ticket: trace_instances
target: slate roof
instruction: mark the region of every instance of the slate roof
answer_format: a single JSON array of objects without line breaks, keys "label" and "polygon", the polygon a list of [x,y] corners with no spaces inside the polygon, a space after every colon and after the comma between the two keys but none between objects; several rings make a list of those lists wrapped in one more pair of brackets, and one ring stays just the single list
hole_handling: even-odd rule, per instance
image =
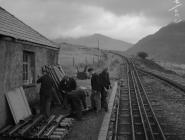
[{"label": "slate roof", "polygon": [[3,35],[12,37],[19,40],[26,41],[34,43],[43,45],[48,47],[57,48],[58,50],[58,47],[51,41],[29,26],[24,23],[1,7],[0,8],[0,34]]}]

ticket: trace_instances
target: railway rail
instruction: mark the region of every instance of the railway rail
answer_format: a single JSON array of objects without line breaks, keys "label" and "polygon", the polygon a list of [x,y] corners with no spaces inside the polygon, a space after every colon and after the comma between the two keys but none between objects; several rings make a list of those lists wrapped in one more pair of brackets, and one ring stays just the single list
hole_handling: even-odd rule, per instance
[{"label": "railway rail", "polygon": [[[158,74],[156,74],[152,72],[145,70],[144,70],[140,68],[136,67],[136,68],[139,72],[140,73],[138,74],[143,73],[149,76],[154,77],[157,79],[165,82],[169,85],[183,92],[185,92],[185,86],[179,83],[178,83],[175,81],[166,77],[162,76]],[[128,63],[128,58],[121,54],[113,52],[109,52],[111,53],[119,56],[123,59]],[[134,62],[132,59],[132,64]]]},{"label": "railway rail", "polygon": [[166,138],[157,118],[155,114],[151,104],[148,98],[144,87],[143,86],[137,71],[134,65],[131,61],[127,60],[127,65],[126,72],[127,70],[126,79],[126,84],[125,88],[121,88],[120,95],[119,104],[117,110],[116,117],[115,130],[112,139],[117,140],[125,139],[132,140],[166,140]]},{"label": "railway rail", "polygon": [[128,59],[124,56],[120,54],[114,53],[114,54],[119,56],[123,59],[124,65],[125,73],[120,81],[120,92],[118,92],[119,99],[115,113],[115,119],[111,120],[114,122],[114,126],[109,129],[110,130],[112,134],[107,136],[107,139],[116,140],[122,140],[120,139],[127,140],[171,140],[175,138],[176,140],[176,135],[174,134],[170,134],[166,128],[168,127],[167,123],[164,123],[167,121],[163,121],[163,116],[154,113],[157,113],[161,111],[162,111],[159,104],[153,104],[152,99],[149,100],[148,93],[150,91],[147,86],[146,88],[143,84],[140,78],[140,72],[132,61],[131,59]]},{"label": "railway rail", "polygon": [[168,125],[166,118],[163,114],[163,110],[161,108],[160,104],[156,104],[156,100],[154,96],[150,96],[152,92],[151,88],[147,86],[141,81],[140,77],[144,75],[154,77],[167,83],[168,85],[185,92],[184,86],[172,80],[162,76],[155,74],[149,72],[138,68],[135,65],[133,59],[128,58],[121,54],[116,53],[112,53],[119,56],[123,59],[123,63],[125,71],[125,73],[120,81],[120,92],[118,93],[119,99],[118,105],[116,105],[115,113],[115,117],[110,124],[114,123],[114,128],[113,126],[109,127],[109,131],[111,131],[107,137],[107,139],[116,140],[122,139],[127,140],[159,140],[163,139],[168,140],[178,140],[179,138],[177,134],[172,131],[171,125]]},{"label": "railway rail", "polygon": [[185,86],[182,85],[174,81],[162,76],[156,74],[148,71],[137,68],[139,72],[140,71],[142,73],[143,73],[152,77],[154,77],[167,83],[171,86],[176,88],[182,91],[183,92],[185,92]]}]

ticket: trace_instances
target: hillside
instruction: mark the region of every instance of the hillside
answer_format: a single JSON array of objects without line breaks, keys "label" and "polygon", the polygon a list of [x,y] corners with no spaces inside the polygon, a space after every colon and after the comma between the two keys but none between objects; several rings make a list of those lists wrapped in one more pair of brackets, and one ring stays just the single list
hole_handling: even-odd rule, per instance
[{"label": "hillside", "polygon": [[132,44],[119,40],[114,39],[100,34],[92,34],[94,35],[83,37],[78,38],[74,39],[76,38],[71,38],[63,39],[61,38],[54,40],[55,42],[60,44],[60,43],[64,42],[72,44],[86,46],[92,48],[98,48],[98,39],[99,41],[99,45],[100,49],[109,50],[117,50],[124,51],[131,47],[132,45]]},{"label": "hillside", "polygon": [[131,54],[135,54],[140,51],[143,51],[148,53],[150,57],[151,57],[157,60],[161,60],[180,64],[185,63],[185,21],[181,21],[183,22],[176,23],[172,23],[160,29],[159,31],[152,35],[150,35],[142,39],[138,42],[130,49],[126,51],[127,53]]}]

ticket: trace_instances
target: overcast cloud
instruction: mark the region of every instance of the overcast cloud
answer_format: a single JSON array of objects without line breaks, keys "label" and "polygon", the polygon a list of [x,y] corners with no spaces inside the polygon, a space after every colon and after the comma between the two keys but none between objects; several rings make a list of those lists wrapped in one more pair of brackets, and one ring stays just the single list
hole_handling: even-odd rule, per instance
[{"label": "overcast cloud", "polygon": [[[0,0],[0,5],[5,9],[38,31],[42,34],[51,39],[63,37],[78,37],[83,36],[90,35],[94,33],[99,33],[118,39],[134,43],[146,35],[151,34],[155,32],[162,26],[166,25],[174,20],[174,13],[167,11],[175,5],[172,0]],[[185,10],[184,6],[185,2],[184,0],[179,0],[183,5],[178,8],[181,18],[185,19]]]}]

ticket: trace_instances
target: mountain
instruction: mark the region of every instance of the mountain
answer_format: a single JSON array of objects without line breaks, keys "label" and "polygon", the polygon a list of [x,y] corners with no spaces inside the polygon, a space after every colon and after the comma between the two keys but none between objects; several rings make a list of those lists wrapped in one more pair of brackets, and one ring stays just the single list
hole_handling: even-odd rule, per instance
[{"label": "mountain", "polygon": [[117,50],[124,51],[131,47],[132,45],[133,44],[129,43],[119,40],[115,39],[99,34],[92,34],[94,35],[86,36],[87,37],[73,38],[61,39],[61,38],[54,40],[55,42],[60,44],[60,43],[64,42],[72,44],[86,46],[92,48],[98,48],[98,39],[99,41],[99,45],[100,49],[111,50]]},{"label": "mountain", "polygon": [[176,63],[181,64],[185,64],[185,21],[183,21],[176,23],[172,23],[162,28],[154,34],[146,37],[137,42],[133,47],[126,51],[127,53],[132,54],[136,54],[141,51],[143,51],[149,54],[149,56],[157,60],[159,60]]}]

